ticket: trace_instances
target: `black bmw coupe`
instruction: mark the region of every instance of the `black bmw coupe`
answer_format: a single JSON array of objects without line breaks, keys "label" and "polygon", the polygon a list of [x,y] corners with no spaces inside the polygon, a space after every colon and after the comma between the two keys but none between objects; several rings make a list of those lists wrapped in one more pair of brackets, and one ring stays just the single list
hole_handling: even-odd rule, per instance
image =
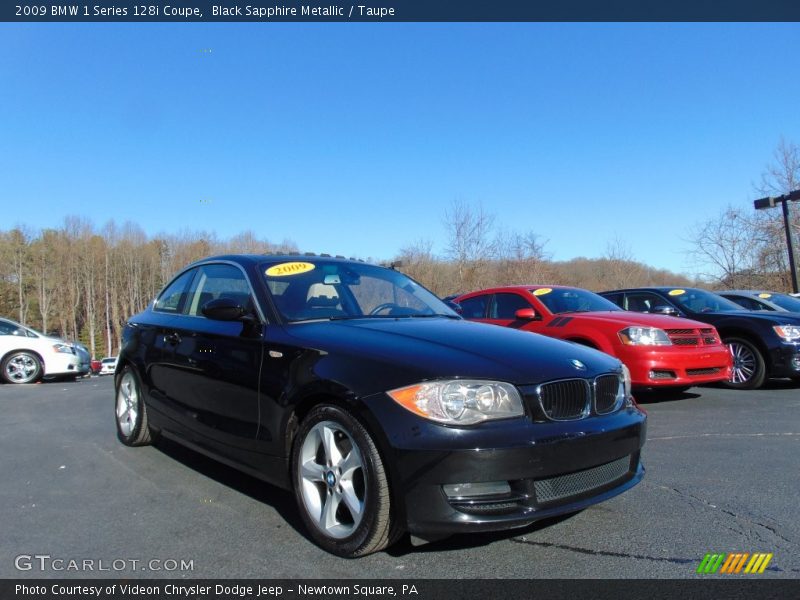
[{"label": "black bmw coupe", "polygon": [[143,445],[162,435],[273,484],[292,490],[310,535],[324,549],[344,557],[360,556],[385,548],[406,531],[425,541],[457,533],[516,528],[545,517],[576,511],[625,491],[643,478],[640,451],[645,439],[646,416],[631,399],[629,373],[617,359],[589,348],[515,330],[465,321],[421,285],[396,270],[328,256],[234,256],[206,258],[183,269],[145,311],[129,319],[115,373],[117,432],[124,445]]}]

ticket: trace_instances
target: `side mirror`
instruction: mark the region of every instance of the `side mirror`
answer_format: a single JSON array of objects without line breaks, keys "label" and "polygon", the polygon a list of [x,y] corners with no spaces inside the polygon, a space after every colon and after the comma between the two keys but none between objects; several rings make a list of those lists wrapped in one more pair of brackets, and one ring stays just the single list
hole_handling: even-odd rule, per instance
[{"label": "side mirror", "polygon": [[451,301],[445,301],[445,304],[451,309],[455,312],[460,315],[462,315],[463,311],[461,305],[455,302]]},{"label": "side mirror", "polygon": [[211,319],[223,321],[233,321],[239,319],[247,314],[247,310],[231,298],[217,298],[208,302],[202,306],[201,311],[204,316]]},{"label": "side mirror", "polygon": [[659,314],[669,316],[679,316],[678,311],[673,307],[665,305],[660,305],[653,308],[650,312],[653,314]]},{"label": "side mirror", "polygon": [[524,308],[518,309],[515,313],[515,318],[518,320],[535,320],[537,317],[535,310],[532,308]]}]

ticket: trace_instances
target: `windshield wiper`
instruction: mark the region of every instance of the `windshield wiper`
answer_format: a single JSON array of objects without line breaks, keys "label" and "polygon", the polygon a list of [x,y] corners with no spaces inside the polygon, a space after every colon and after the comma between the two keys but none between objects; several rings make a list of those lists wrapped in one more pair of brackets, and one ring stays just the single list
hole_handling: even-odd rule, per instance
[{"label": "windshield wiper", "polygon": [[387,318],[396,318],[390,315],[336,315],[326,318],[331,321],[344,320],[364,319]]},{"label": "windshield wiper", "polygon": [[454,315],[438,313],[433,313],[431,314],[419,314],[403,315],[412,318],[425,318],[442,317],[452,319],[462,319],[458,315]]}]

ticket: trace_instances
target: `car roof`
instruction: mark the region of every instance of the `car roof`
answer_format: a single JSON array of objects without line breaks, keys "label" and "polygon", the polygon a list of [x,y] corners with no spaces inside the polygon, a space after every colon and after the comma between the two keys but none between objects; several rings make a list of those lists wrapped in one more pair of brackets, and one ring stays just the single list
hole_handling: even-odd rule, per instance
[{"label": "car roof", "polygon": [[366,263],[363,260],[351,257],[347,258],[341,255],[320,254],[310,253],[292,253],[286,254],[282,253],[280,254],[231,254],[210,256],[196,261],[187,266],[187,268],[211,262],[220,261],[229,261],[238,263],[244,265],[256,265],[265,261],[286,262],[300,261],[305,262],[333,261],[347,263],[357,262],[360,263]]},{"label": "car roof", "polygon": [[725,290],[717,293],[724,294],[728,293],[732,294],[749,295],[756,296],[760,294],[779,295],[787,295],[781,292],[775,292],[767,290]]},{"label": "car roof", "polygon": [[541,284],[532,284],[528,285],[497,286],[458,294],[455,296],[464,296],[469,294],[482,293],[489,293],[499,291],[525,291],[545,288],[558,289],[586,289],[575,286],[557,285]]},{"label": "car roof", "polygon": [[705,290],[701,288],[676,285],[674,286],[649,286],[630,288],[623,288],[603,291],[599,294],[612,293],[632,292],[637,291],[655,291],[666,292],[677,289],[688,290],[707,291],[711,293],[717,293],[710,290]]}]

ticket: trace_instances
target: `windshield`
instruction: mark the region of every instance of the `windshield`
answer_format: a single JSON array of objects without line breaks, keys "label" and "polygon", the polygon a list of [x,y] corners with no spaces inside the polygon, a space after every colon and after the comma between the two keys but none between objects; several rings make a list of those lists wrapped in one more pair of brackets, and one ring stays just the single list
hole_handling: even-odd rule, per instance
[{"label": "windshield", "polygon": [[405,275],[393,270],[366,264],[319,261],[314,263],[302,262],[264,263],[261,269],[276,308],[284,319],[291,322],[325,319],[331,320],[361,318],[436,317],[461,318],[433,294]]},{"label": "windshield", "polygon": [[577,288],[539,288],[530,290],[533,295],[546,306],[551,313],[555,314],[577,312],[616,311],[622,310],[610,301],[590,291]]},{"label": "windshield", "polygon": [[793,312],[800,312],[800,299],[783,294],[772,294],[767,299],[785,310]]},{"label": "windshield", "polygon": [[676,289],[667,293],[671,299],[688,312],[699,313],[734,311],[740,311],[744,310],[741,306],[719,295],[699,289],[681,290]]}]

